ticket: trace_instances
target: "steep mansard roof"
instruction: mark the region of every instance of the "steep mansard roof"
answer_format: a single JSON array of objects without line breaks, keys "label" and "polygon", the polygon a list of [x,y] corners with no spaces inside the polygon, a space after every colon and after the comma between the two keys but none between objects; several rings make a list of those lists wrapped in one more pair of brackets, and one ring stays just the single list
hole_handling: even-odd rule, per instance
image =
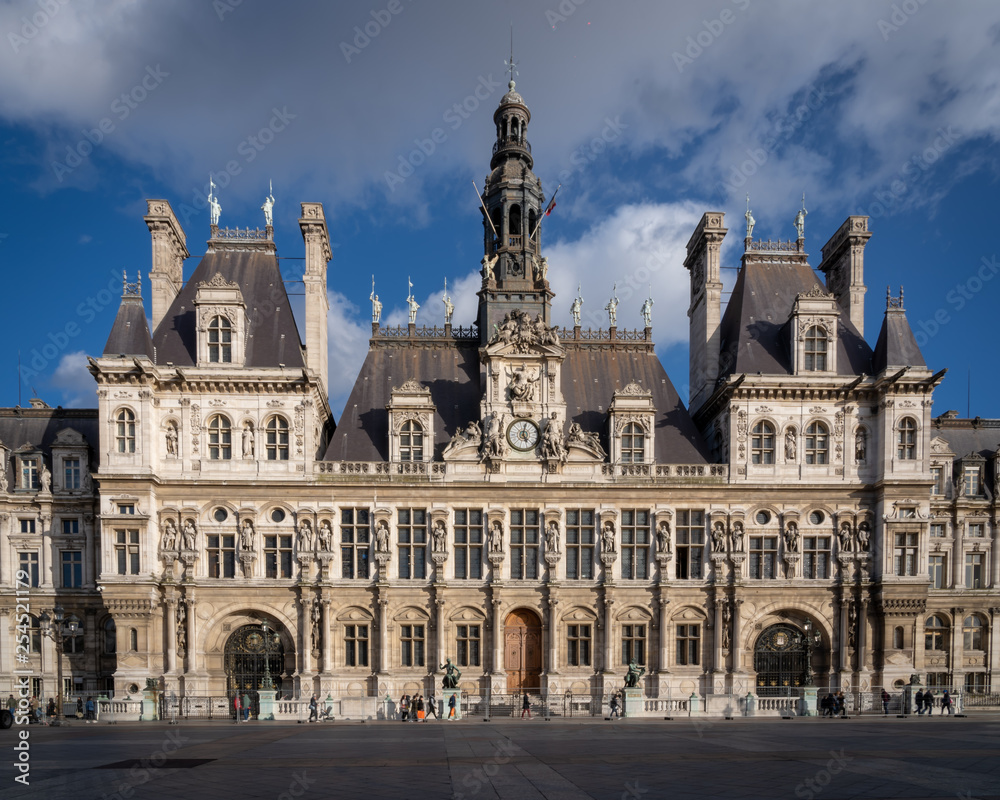
[{"label": "steep mansard roof", "polygon": [[[51,447],[58,433],[65,429],[73,429],[83,436],[90,448],[91,466],[95,466],[99,441],[98,409],[2,408],[0,412],[0,444],[9,451],[16,451],[27,445],[29,449],[37,449],[46,454],[49,467],[55,469],[51,463]],[[12,460],[8,458],[6,466],[9,487],[15,485],[14,466]]]},{"label": "steep mansard roof", "polygon": [[245,367],[278,367],[280,363],[291,369],[304,367],[301,341],[280,273],[276,253],[270,252],[224,250],[206,254],[173,302],[152,336],[156,364],[172,363],[178,366],[192,366],[197,363],[195,301],[199,282],[211,280],[218,272],[225,280],[239,284],[250,323],[250,331],[246,342]]},{"label": "steep mansard roof", "polygon": [[104,356],[115,357],[120,355],[129,356],[145,355],[152,360],[154,356],[154,350],[141,297],[137,295],[124,295],[103,352]]},{"label": "steep mansard roof", "polygon": [[[721,323],[720,376],[744,373],[793,374],[790,332],[788,322],[797,296],[825,283],[806,263],[764,263],[750,262],[741,268],[731,297]],[[837,358],[838,374],[845,375],[874,374],[872,351],[845,313],[841,312],[838,325]]]},{"label": "steep mansard roof", "polygon": [[[324,458],[335,461],[376,461],[389,459],[387,406],[393,389],[412,379],[426,386],[436,407],[434,456],[437,460],[455,432],[480,419],[480,367],[478,349],[473,343],[450,341],[446,344],[400,343],[391,347],[373,342]],[[634,380],[652,392],[657,413],[655,423],[655,461],[666,464],[708,464],[708,449],[655,354],[569,344],[562,370],[562,389],[567,406],[566,426],[578,422],[584,431],[598,434],[606,444],[607,411],[616,390],[621,390]]]},{"label": "steep mansard roof", "polygon": [[873,368],[872,374],[877,374],[885,370],[908,366],[913,367],[926,368],[926,364],[904,312],[902,308],[890,307],[886,312],[874,352]]}]

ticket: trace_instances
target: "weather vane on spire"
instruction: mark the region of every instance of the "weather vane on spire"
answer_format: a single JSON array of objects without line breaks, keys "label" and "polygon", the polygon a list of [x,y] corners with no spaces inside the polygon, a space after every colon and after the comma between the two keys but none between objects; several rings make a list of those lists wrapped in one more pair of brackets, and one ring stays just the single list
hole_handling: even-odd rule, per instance
[{"label": "weather vane on spire", "polygon": [[510,59],[504,62],[508,70],[510,77],[510,82],[511,88],[513,88],[514,80],[514,76],[518,74],[513,56],[513,27],[511,23],[511,52]]}]

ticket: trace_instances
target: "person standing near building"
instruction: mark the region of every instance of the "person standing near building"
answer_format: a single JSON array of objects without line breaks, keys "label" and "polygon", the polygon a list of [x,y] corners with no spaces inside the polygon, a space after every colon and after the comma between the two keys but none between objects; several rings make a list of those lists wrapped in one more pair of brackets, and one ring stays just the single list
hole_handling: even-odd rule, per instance
[{"label": "person standing near building", "polygon": [[242,697],[242,704],[244,717],[244,721],[248,721],[250,715],[252,702],[249,694],[245,692]]},{"label": "person standing near building", "polygon": [[425,721],[425,706],[423,696],[418,694],[416,698],[416,721],[421,722]]},{"label": "person standing near building", "polygon": [[836,697],[836,710],[838,716],[846,718],[847,714],[846,703],[846,699],[843,691],[839,691]]},{"label": "person standing near building", "polygon": [[918,689],[917,693],[914,698],[915,704],[915,708],[918,715],[922,715],[924,708],[924,694],[922,690]]},{"label": "person standing near building", "polygon": [[611,697],[610,702],[610,718],[613,719],[617,717],[620,718],[619,706],[618,699],[618,695],[616,691]]},{"label": "person standing near building", "polygon": [[85,722],[87,723],[96,722],[95,711],[95,704],[92,696],[88,696],[85,705]]},{"label": "person standing near building", "polygon": [[932,716],[935,699],[935,696],[932,689],[928,688],[924,695],[924,708],[926,709],[928,716]]},{"label": "person standing near building", "polygon": [[238,692],[234,695],[233,705],[235,716],[235,724],[239,724],[241,721],[241,698]]},{"label": "person standing near building", "polygon": [[50,698],[47,704],[46,711],[46,715],[48,720],[47,724],[51,726],[57,715],[56,702],[54,698]]},{"label": "person standing near building", "polygon": [[883,706],[883,712],[885,716],[887,716],[891,697],[885,688],[883,688],[881,694],[881,699]]},{"label": "person standing near building", "polygon": [[400,714],[400,720],[404,722],[408,720],[409,704],[409,699],[408,695],[404,694],[401,697],[399,704]]},{"label": "person standing near building", "polygon": [[457,719],[456,712],[456,694],[451,694],[449,698],[448,706],[449,708],[448,719],[453,721]]},{"label": "person standing near building", "polygon": [[308,722],[317,721],[318,723],[318,703],[316,695],[313,694],[309,702],[309,713]]},{"label": "person standing near building", "polygon": [[941,701],[941,715],[945,714],[946,708],[948,714],[951,715],[954,713],[953,708],[953,701],[949,691],[945,689]]},{"label": "person standing near building", "polygon": [[529,694],[525,691],[523,694],[522,711],[521,718],[524,719],[526,712],[528,719],[531,719],[531,712]]},{"label": "person standing near building", "polygon": [[439,716],[437,710],[437,700],[432,692],[427,698],[426,705],[426,709],[425,722],[428,717],[432,715],[439,721]]}]

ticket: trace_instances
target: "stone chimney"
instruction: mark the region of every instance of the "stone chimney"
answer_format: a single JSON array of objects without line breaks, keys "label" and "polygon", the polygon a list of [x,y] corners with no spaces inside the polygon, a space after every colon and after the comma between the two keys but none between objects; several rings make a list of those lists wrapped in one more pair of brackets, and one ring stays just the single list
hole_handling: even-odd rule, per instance
[{"label": "stone chimney", "polygon": [[186,236],[168,201],[164,200],[147,200],[148,212],[144,219],[151,234],[152,244],[152,260],[149,275],[152,292],[151,322],[153,332],[158,327],[183,284],[183,264],[189,253],[186,247]]},{"label": "stone chimney", "polygon": [[306,364],[319,379],[324,397],[329,396],[328,375],[328,317],[329,305],[327,293],[327,264],[333,258],[322,203],[305,203],[301,203],[302,213],[299,223],[305,245],[305,322]]},{"label": "stone chimney", "polygon": [[691,296],[689,310],[689,410],[693,414],[711,394],[714,389],[719,369],[721,305],[722,284],[720,274],[720,256],[721,244],[728,230],[723,227],[724,212],[706,212],[689,240],[684,266],[690,273]]},{"label": "stone chimney", "polygon": [[860,334],[864,336],[864,296],[866,292],[863,271],[863,256],[865,247],[872,234],[867,230],[868,216],[849,216],[822,249],[822,261],[818,269],[826,275],[826,287],[835,297],[838,303],[846,312],[851,322]]}]

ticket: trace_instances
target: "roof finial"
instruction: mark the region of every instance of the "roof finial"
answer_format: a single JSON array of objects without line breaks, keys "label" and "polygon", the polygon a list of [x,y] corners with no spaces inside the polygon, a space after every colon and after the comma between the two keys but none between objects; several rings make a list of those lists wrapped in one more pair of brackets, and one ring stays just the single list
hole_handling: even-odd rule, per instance
[{"label": "roof finial", "polygon": [[261,208],[264,213],[266,226],[271,227],[273,223],[273,207],[275,200],[273,196],[273,188],[272,181],[269,180],[269,194],[265,199],[264,203]]},{"label": "roof finial", "polygon": [[454,311],[455,308],[448,293],[447,286],[447,279],[445,276],[444,283],[444,292],[443,301],[445,308],[445,324],[451,324]]},{"label": "roof finial", "polygon": [[795,218],[795,225],[797,232],[797,236],[798,240],[804,240],[804,235],[805,217],[808,213],[805,207],[804,200],[804,193],[803,191],[802,200],[802,206]]},{"label": "roof finial", "polygon": [[510,59],[504,62],[509,72],[509,88],[514,89],[515,85],[514,80],[514,76],[518,74],[513,56],[513,26],[511,22],[510,30],[511,50]]},{"label": "roof finial", "polygon": [[752,237],[753,229],[755,225],[755,220],[752,215],[750,205],[749,195],[748,192],[746,196],[747,206],[745,215],[746,221],[746,232],[745,241],[747,242],[751,241]]},{"label": "roof finial", "polygon": [[210,189],[207,200],[208,200],[210,211],[210,222],[212,226],[217,226],[218,224],[221,212],[221,206],[218,202],[217,198],[214,194],[214,190],[216,187],[212,176],[210,172]]}]

